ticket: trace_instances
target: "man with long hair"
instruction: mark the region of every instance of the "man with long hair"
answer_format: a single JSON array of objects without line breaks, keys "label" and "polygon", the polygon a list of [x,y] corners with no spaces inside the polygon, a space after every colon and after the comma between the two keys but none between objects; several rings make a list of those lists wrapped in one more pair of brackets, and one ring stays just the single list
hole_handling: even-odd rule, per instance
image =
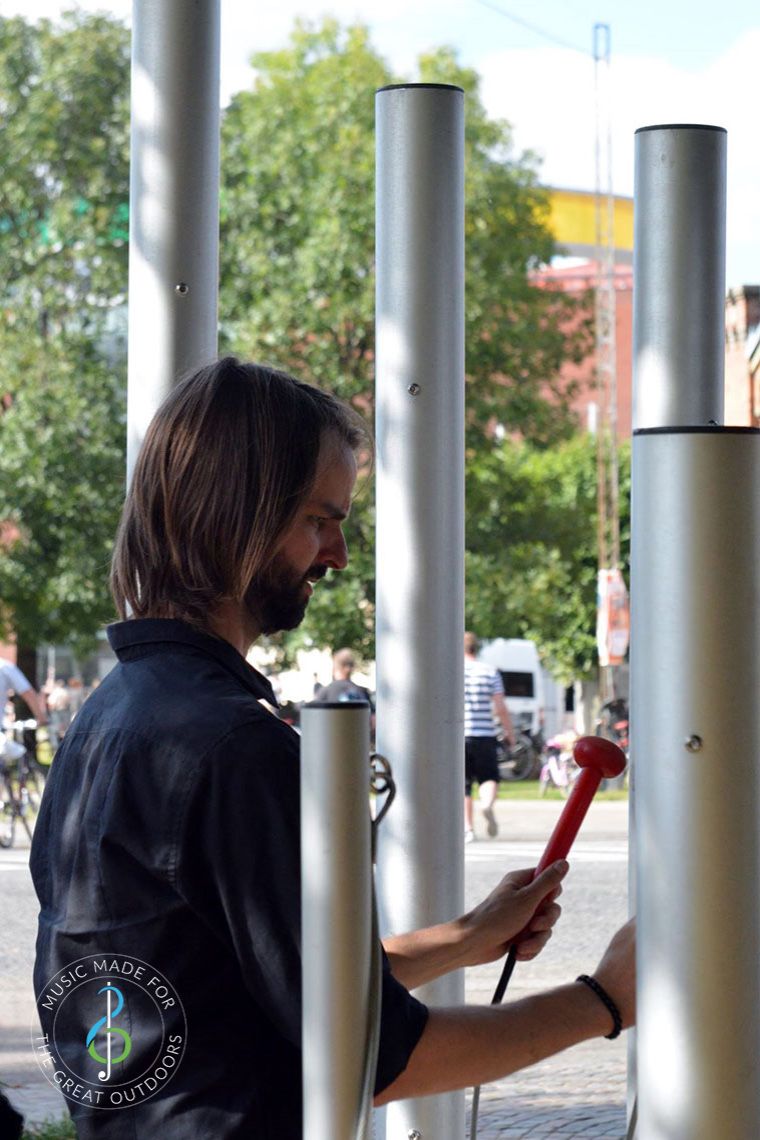
[{"label": "man with long hair", "polygon": [[[63,741],[47,786],[32,848],[32,872],[41,907],[34,983],[44,1009],[57,1011],[49,1041],[80,1137],[245,1138],[292,1140],[301,1136],[299,736],[266,707],[276,704],[269,683],[245,661],[259,635],[298,626],[318,580],[347,566],[348,554],[342,527],[350,509],[359,452],[368,436],[356,414],[331,396],[281,373],[227,358],[197,372],[173,389],[149,427],[135,470],[113,552],[112,588],[120,620],[107,631],[119,662],[82,708]],[[521,959],[536,956],[552,933],[566,863],[557,863],[532,882],[530,870],[507,875],[486,900],[463,917],[385,941],[380,1052],[375,1091],[377,1102],[471,1085],[499,1077],[581,1040],[610,1032],[610,1011],[589,986],[576,982],[502,1008],[429,1010],[408,991],[452,969],[498,959],[518,936]],[[633,1022],[633,936],[627,927],[613,939],[595,978],[612,998],[624,1026]],[[88,991],[90,962],[101,985]],[[161,1025],[149,1021],[160,999]]]}]

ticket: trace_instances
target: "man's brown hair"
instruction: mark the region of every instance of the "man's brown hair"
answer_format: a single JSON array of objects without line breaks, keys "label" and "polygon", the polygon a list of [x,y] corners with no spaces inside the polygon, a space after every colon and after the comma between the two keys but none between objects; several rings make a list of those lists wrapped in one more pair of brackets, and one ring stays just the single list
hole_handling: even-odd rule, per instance
[{"label": "man's brown hair", "polygon": [[359,416],[333,396],[276,370],[227,357],[192,374],[174,388],[152,420],[138,457],[115,542],[111,572],[111,589],[119,616],[181,618],[204,628],[211,610],[224,598],[242,601],[251,580],[269,564],[275,548],[313,485],[323,437],[331,434],[354,450],[368,442],[368,431]]}]

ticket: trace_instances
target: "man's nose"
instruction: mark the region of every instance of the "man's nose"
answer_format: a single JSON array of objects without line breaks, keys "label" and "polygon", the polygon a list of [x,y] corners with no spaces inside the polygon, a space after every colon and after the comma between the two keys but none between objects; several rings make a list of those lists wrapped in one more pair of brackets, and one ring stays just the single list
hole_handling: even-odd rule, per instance
[{"label": "man's nose", "polygon": [[325,544],[320,552],[320,562],[328,566],[333,569],[340,570],[344,569],[348,563],[348,550],[345,537],[341,529],[337,535],[333,536],[329,542]]}]

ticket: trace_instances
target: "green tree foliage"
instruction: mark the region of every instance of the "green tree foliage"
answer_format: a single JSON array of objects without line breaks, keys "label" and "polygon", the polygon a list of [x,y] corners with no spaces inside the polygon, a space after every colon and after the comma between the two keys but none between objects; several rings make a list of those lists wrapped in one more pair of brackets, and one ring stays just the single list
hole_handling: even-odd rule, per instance
[{"label": "green tree foliage", "polygon": [[251,358],[271,360],[348,398],[366,403],[372,386],[374,289],[373,264],[374,238],[374,88],[388,81],[387,69],[371,50],[364,29],[343,30],[331,22],[315,33],[299,24],[287,49],[252,57],[256,76],[252,90],[236,95],[224,117],[222,132],[223,157],[221,314],[223,335],[231,346]]},{"label": "green tree foliage", "polygon": [[127,255],[129,38],[126,28],[106,17],[69,14],[58,24],[0,18],[0,148],[5,170],[0,185],[0,354],[2,369],[0,424],[0,520],[5,520],[0,543],[0,633],[17,635],[20,658],[28,670],[33,647],[43,641],[66,641],[83,651],[112,610],[107,591],[107,554],[123,496],[125,367],[123,351],[107,354],[106,345],[113,342],[113,312],[125,300]]},{"label": "green tree foliage", "polygon": [[15,629],[20,646],[64,642],[83,653],[92,648],[95,631],[114,615],[106,587],[112,540],[124,491],[122,438],[124,429],[122,377],[95,352],[89,339],[68,333],[44,343],[33,341],[14,358],[19,373],[0,423],[0,517],[4,519],[0,567],[0,616],[5,632]]},{"label": "green tree foliage", "polygon": [[[53,23],[0,18],[0,149],[6,169],[0,187],[0,357],[4,370],[0,428],[0,633],[15,629],[23,645],[49,640],[85,641],[111,613],[105,571],[123,489],[124,351],[105,356],[112,314],[123,303],[126,286],[128,174],[128,32],[110,18],[78,14]],[[592,470],[580,463],[580,444],[546,448],[567,436],[571,422],[559,377],[560,363],[587,350],[589,331],[573,298],[533,285],[529,270],[552,254],[545,199],[532,155],[514,153],[508,124],[489,119],[479,98],[477,75],[460,67],[453,52],[443,48],[420,60],[418,79],[459,84],[466,91],[468,498],[468,617],[481,632],[533,634],[564,668],[590,661],[588,606],[593,605]],[[254,56],[251,89],[236,96],[223,116],[221,348],[274,363],[339,393],[371,418],[374,357],[374,89],[399,80],[371,47],[366,29],[326,22],[316,28],[299,23],[284,50]],[[288,638],[290,650],[300,643],[347,644],[371,655],[374,620],[374,529],[370,473],[348,526],[352,571],[319,584],[304,627]],[[493,444],[496,424],[539,445]]]},{"label": "green tree foliage", "polygon": [[466,248],[466,359],[468,442],[479,448],[495,422],[538,443],[547,443],[570,435],[576,426],[567,406],[574,389],[559,374],[565,360],[581,361],[590,349],[591,328],[576,297],[534,284],[529,271],[549,262],[557,247],[548,226],[549,208],[547,192],[538,185],[537,161],[533,153],[514,154],[510,124],[489,118],[479,98],[479,78],[476,72],[459,67],[454,51],[444,48],[419,60],[421,81],[454,84],[465,90]]},{"label": "green tree foliage", "polygon": [[[255,55],[253,88],[234,97],[223,121],[222,280],[221,315],[226,344],[251,357],[273,360],[371,410],[374,356],[374,89],[404,78],[394,75],[371,47],[366,29],[327,21],[317,28],[299,23],[286,49]],[[531,155],[514,155],[508,124],[488,119],[479,97],[477,74],[459,67],[453,52],[445,48],[419,60],[422,81],[456,83],[466,90],[466,261],[468,409],[475,439],[495,420],[536,439],[554,439],[571,428],[558,372],[563,360],[588,348],[587,329],[582,323],[571,336],[566,329],[579,313],[576,299],[532,284],[527,271],[551,257],[555,244],[547,227],[548,207]]]},{"label": "green tree foliage", "polygon": [[[0,278],[4,301],[13,301],[12,318],[66,322],[75,314],[79,320],[95,317],[98,307],[125,296],[128,230],[129,34],[123,26],[104,16],[67,15],[59,25],[46,20],[32,25],[21,18],[0,19],[0,146],[6,173],[0,182]],[[32,302],[32,312],[24,312],[22,302]]]},{"label": "green tree foliage", "polygon": [[[374,89],[407,78],[394,75],[371,47],[366,29],[328,21],[317,27],[299,24],[284,50],[254,55],[252,88],[235,96],[223,120],[222,285],[220,305],[225,346],[247,357],[272,362],[334,391],[371,417],[374,376]],[[515,155],[508,124],[489,119],[480,100],[476,73],[460,68],[453,52],[444,48],[419,60],[419,80],[457,84],[466,91],[466,314],[468,439],[475,453],[491,449],[490,435],[496,423],[545,443],[567,435],[572,425],[558,371],[563,360],[584,354],[589,334],[575,299],[532,284],[528,270],[549,259],[555,246],[547,225],[547,204],[531,154]],[[291,647],[311,638],[316,644],[349,644],[371,654],[374,618],[373,525],[371,495],[367,493],[354,509],[348,535],[352,556],[351,571],[315,591],[304,627],[286,640]]]},{"label": "green tree foliage", "polygon": [[[468,472],[467,562],[467,624],[485,638],[509,636],[532,638],[559,679],[591,678],[596,670],[596,590],[597,568],[596,509],[596,446],[592,436],[580,435],[551,449],[540,449],[526,442],[509,441],[472,457]],[[630,459],[628,447],[621,450],[621,547],[624,577],[628,580]]]}]

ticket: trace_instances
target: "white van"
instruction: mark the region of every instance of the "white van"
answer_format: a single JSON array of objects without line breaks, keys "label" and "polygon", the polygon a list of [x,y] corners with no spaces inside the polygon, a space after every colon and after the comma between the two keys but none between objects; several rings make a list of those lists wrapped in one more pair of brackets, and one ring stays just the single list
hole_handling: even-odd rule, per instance
[{"label": "white van", "polygon": [[502,677],[507,704],[515,727],[534,735],[542,729],[544,718],[544,683],[540,661],[535,643],[529,640],[500,638],[482,644],[479,659],[497,669]]}]

